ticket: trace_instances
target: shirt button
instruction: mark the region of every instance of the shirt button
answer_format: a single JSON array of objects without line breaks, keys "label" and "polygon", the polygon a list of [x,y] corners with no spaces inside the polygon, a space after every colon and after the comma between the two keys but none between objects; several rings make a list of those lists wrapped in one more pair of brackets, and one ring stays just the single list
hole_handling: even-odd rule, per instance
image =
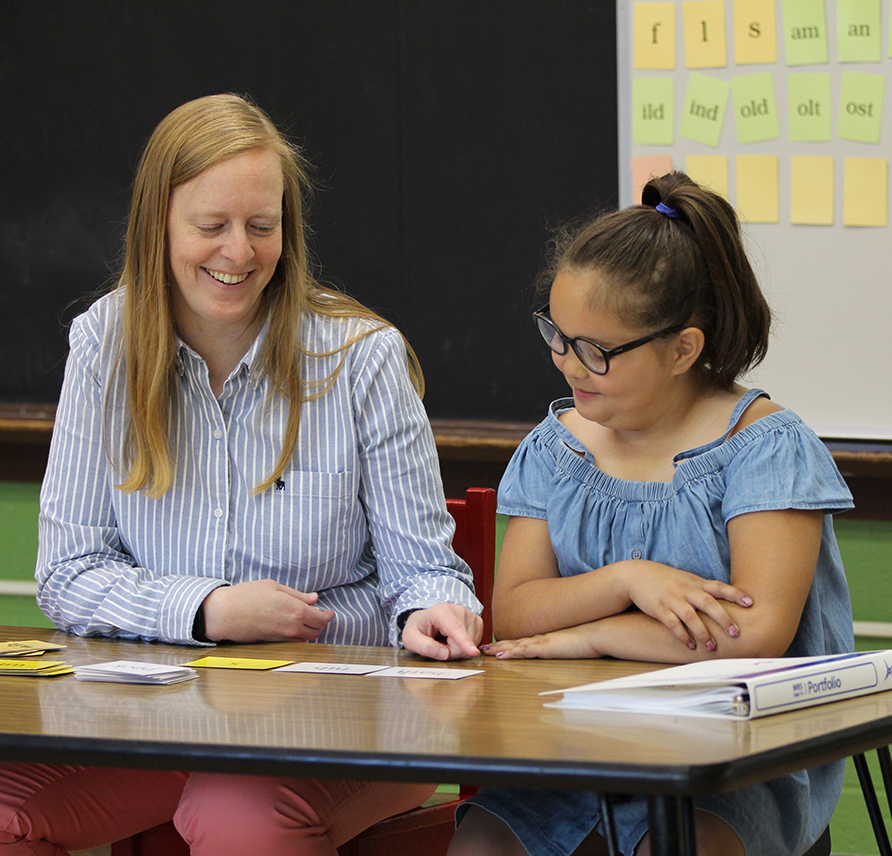
[{"label": "shirt button", "polygon": [[216,429],[213,434],[214,438],[218,439],[222,438],[223,434],[221,430],[220,429]]},{"label": "shirt button", "polygon": [[217,519],[223,516],[223,510],[219,508],[218,508],[214,510],[214,515]]},{"label": "shirt button", "polygon": [[637,560],[637,559],[641,559],[643,554],[641,550],[635,549],[637,550],[632,551],[631,556],[631,558]]}]

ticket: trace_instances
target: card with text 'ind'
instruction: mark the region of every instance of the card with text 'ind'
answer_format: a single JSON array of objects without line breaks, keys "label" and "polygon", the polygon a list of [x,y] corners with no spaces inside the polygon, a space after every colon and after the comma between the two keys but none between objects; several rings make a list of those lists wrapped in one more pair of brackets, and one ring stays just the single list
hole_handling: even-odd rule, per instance
[{"label": "card with text 'ind'", "polygon": [[363,675],[391,668],[388,666],[340,663],[306,662],[302,662],[285,666],[276,670],[280,672],[316,673],[327,674]]},{"label": "card with text 'ind'", "polygon": [[264,670],[273,669],[289,665],[295,661],[282,660],[247,658],[233,658],[214,656],[206,656],[190,662],[182,664],[196,668],[211,668],[257,670]]},{"label": "card with text 'ind'", "polygon": [[369,674],[373,677],[394,677],[417,678],[449,680],[455,680],[483,673],[483,670],[472,670],[445,668],[407,667],[394,667]]},{"label": "card with text 'ind'", "polygon": [[727,102],[730,89],[730,82],[692,71],[689,77],[678,131],[679,136],[715,147],[719,145]]}]

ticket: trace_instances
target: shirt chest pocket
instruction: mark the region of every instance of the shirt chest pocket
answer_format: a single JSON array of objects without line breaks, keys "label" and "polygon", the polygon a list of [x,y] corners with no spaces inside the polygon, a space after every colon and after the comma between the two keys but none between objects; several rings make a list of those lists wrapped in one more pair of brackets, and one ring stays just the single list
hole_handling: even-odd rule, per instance
[{"label": "shirt chest pocket", "polygon": [[283,568],[307,570],[331,563],[349,549],[352,533],[355,529],[354,475],[348,472],[335,473],[289,470],[284,473],[265,497],[262,525],[263,537],[262,551],[265,556]]}]

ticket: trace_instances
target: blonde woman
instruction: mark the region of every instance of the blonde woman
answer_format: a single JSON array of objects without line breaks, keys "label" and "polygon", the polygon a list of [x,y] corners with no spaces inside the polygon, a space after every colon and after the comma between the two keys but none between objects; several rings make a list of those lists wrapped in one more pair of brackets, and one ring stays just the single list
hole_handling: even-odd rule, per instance
[{"label": "blonde woman", "polygon": [[[117,288],[76,319],[41,503],[38,579],[40,606],[58,627],[73,633],[198,645],[230,641],[316,640],[341,644],[395,644],[439,660],[477,655],[482,626],[468,568],[454,555],[432,436],[418,395],[422,377],[401,335],[373,312],[315,281],[308,267],[302,211],[306,182],[304,161],[260,109],[238,96],[222,95],[191,101],[168,114],[150,138],[137,172],[127,233],[125,264]],[[59,767],[18,764],[0,766],[0,853],[61,853],[105,844],[173,817],[195,854],[333,854],[336,847],[376,821],[424,802],[433,786]]]}]

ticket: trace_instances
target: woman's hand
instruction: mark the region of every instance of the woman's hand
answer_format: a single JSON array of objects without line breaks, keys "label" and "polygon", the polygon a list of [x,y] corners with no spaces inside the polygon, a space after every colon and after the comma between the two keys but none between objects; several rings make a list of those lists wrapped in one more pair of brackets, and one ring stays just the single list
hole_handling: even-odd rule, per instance
[{"label": "woman's hand", "polygon": [[716,650],[716,641],[700,615],[708,615],[729,637],[736,638],[739,634],[738,626],[720,601],[725,601],[743,607],[751,606],[753,601],[746,593],[727,583],[707,579],[657,562],[635,561],[624,572],[629,598],[638,609],[663,624],[671,633],[691,650],[695,650],[698,642],[710,651]]},{"label": "woman's hand", "polygon": [[202,605],[206,637],[213,641],[257,642],[266,641],[308,641],[316,639],[335,616],[332,610],[317,608],[318,594],[301,592],[270,580],[259,580],[215,588],[205,599]]},{"label": "woman's hand", "polygon": [[592,629],[597,622],[587,625],[582,625],[516,640],[502,640],[489,645],[480,646],[484,654],[502,659],[529,659],[534,658],[553,659],[598,658],[602,655],[593,647]]},{"label": "woman's hand", "polygon": [[406,622],[402,634],[402,643],[406,649],[426,657],[437,660],[459,659],[478,656],[480,652],[477,646],[480,641],[483,630],[482,619],[463,606],[445,603],[425,609],[412,612]]}]

